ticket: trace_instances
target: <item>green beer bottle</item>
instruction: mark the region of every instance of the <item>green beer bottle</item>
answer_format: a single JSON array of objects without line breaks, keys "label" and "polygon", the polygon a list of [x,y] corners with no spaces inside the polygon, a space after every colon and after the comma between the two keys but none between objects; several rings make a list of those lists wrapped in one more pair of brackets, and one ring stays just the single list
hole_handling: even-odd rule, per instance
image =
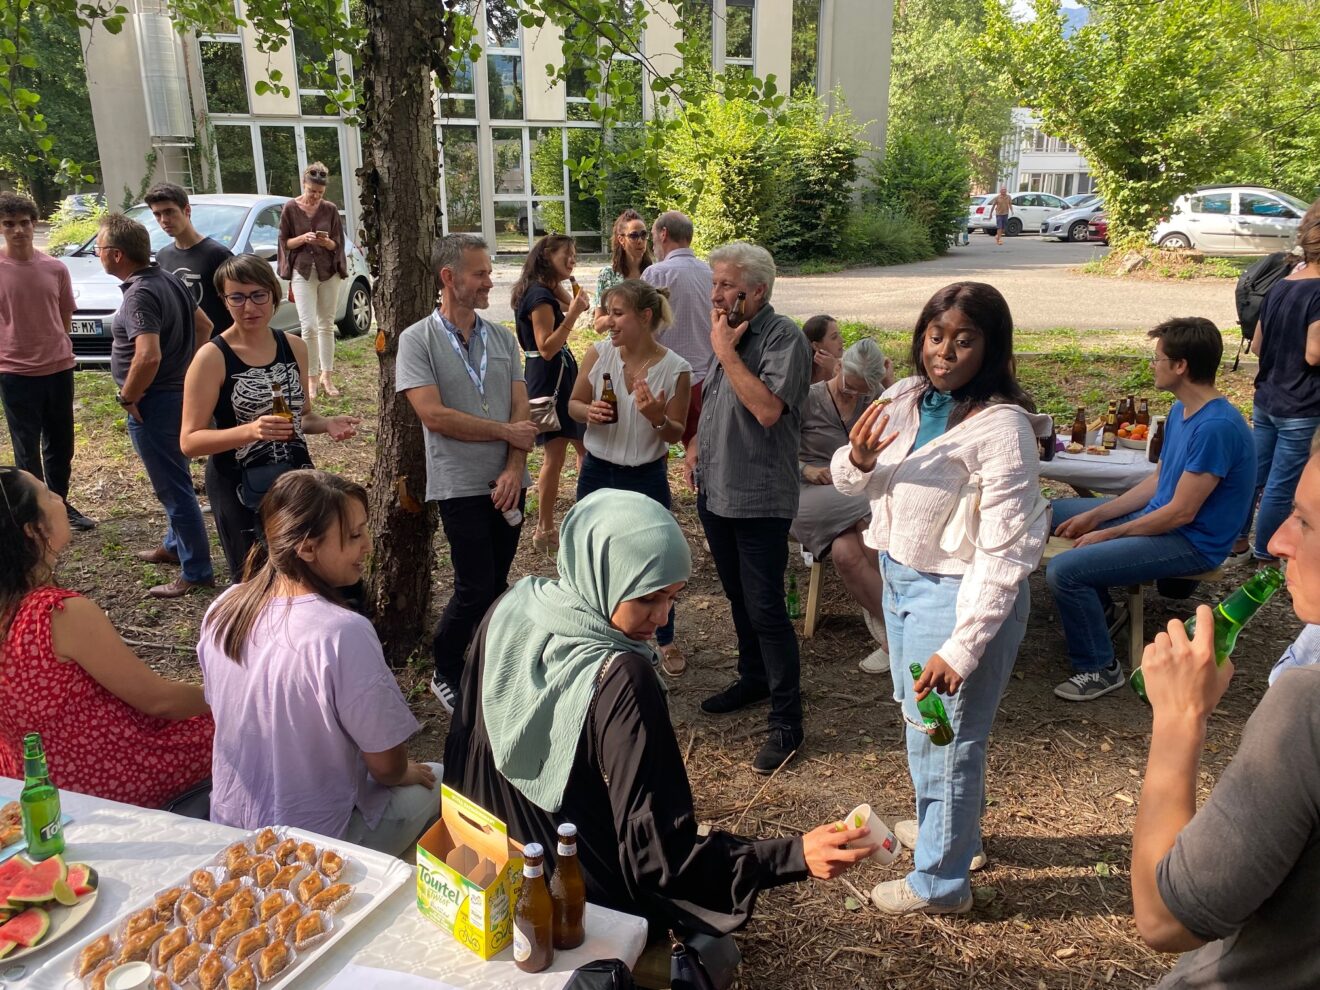
[{"label": "green beer bottle", "polygon": [[785,601],[787,613],[790,620],[797,621],[801,616],[800,599],[795,574],[789,573],[788,589]]},{"label": "green beer bottle", "polygon": [[[1284,584],[1284,575],[1277,567],[1268,566],[1261,568],[1240,587],[1214,608],[1214,646],[1216,663],[1221,665],[1231,655],[1242,628],[1257,612]],[[1142,670],[1138,668],[1130,675],[1129,684],[1143,701],[1148,703]],[[1195,614],[1184,623],[1189,639],[1195,636],[1196,620]]]},{"label": "green beer bottle", "polygon": [[21,814],[24,834],[27,844],[27,856],[33,861],[43,860],[63,852],[65,848],[59,790],[50,783],[42,741],[39,733],[29,733],[24,738],[25,785],[20,795]]},{"label": "green beer bottle", "polygon": [[[928,729],[931,729],[930,738],[933,744],[939,746],[947,745],[953,741],[954,734],[945,709],[937,694],[933,690],[924,698],[916,703]],[[909,669],[915,683],[921,677],[922,669],[920,665],[911,663]]]}]

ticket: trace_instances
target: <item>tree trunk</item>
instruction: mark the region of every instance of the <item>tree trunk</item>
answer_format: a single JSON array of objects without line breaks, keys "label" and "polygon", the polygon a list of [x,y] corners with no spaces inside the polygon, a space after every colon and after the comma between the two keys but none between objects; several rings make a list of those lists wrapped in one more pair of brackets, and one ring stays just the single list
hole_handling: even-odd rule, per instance
[{"label": "tree trunk", "polygon": [[437,524],[435,507],[425,502],[425,466],[422,427],[405,397],[395,393],[395,361],[399,333],[433,309],[437,296],[437,275],[429,266],[430,249],[440,229],[437,143],[432,95],[432,70],[446,76],[445,54],[453,41],[446,9],[436,0],[364,0],[365,24],[369,37],[362,60],[364,164],[361,172],[362,214],[371,265],[376,272],[375,313],[382,336],[376,337],[379,362],[379,427],[370,494],[370,531],[373,536],[373,552],[368,578],[368,594],[386,657],[392,665],[402,665],[418,644],[431,594],[432,544]]}]

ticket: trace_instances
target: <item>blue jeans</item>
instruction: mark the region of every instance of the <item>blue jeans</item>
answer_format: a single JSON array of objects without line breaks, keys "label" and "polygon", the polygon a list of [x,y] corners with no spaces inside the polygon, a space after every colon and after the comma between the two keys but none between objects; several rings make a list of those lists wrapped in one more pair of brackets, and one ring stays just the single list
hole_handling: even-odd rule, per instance
[{"label": "blue jeans", "polygon": [[[1077,672],[1095,672],[1111,666],[1115,657],[1104,608],[1109,604],[1109,588],[1136,584],[1149,580],[1177,578],[1210,570],[1221,562],[1204,557],[1183,534],[1171,532],[1158,535],[1124,537],[1064,552],[1049,562],[1045,580],[1058,609],[1072,667]],[[1104,498],[1070,498],[1052,502],[1053,523],[1055,527],[1106,502]],[[1104,523],[1100,528],[1106,529],[1135,518],[1136,512]]]},{"label": "blue jeans", "polygon": [[955,734],[953,743],[935,747],[926,733],[912,726],[922,720],[916,705],[910,663],[924,667],[954,629],[961,577],[921,573],[883,554],[880,565],[884,583],[884,617],[887,630],[895,700],[901,704],[905,720],[908,763],[916,794],[918,839],[908,883],[918,895],[937,905],[951,906],[965,900],[970,892],[969,870],[972,857],[981,844],[980,820],[984,805],[986,749],[991,728],[1023,638],[1030,609],[1029,583],[1022,580],[1014,606],[985,650],[978,665],[953,696],[940,696]]},{"label": "blue jeans", "polygon": [[698,512],[724,593],[729,601],[738,643],[738,675],[745,686],[770,693],[769,726],[797,731],[802,725],[799,646],[795,630],[786,610],[784,585],[788,559],[788,531],[792,520],[778,517],[730,518],[708,511],[704,494],[698,494]]},{"label": "blue jeans", "polygon": [[128,415],[127,423],[130,439],[143,464],[155,494],[165,510],[168,522],[163,541],[164,548],[180,559],[182,579],[193,583],[208,582],[214,578],[210,553],[210,544],[202,514],[193,487],[188,458],[181,452],[179,445],[183,391],[148,391],[142,396],[137,405],[143,423]]},{"label": "blue jeans", "polygon": [[[1253,555],[1258,559],[1273,559],[1267,548],[1274,534],[1291,513],[1294,494],[1301,474],[1309,458],[1311,441],[1320,425],[1320,417],[1280,417],[1269,414],[1258,406],[1253,406],[1252,419],[1257,466],[1256,486],[1259,499]],[[1245,539],[1250,532],[1252,519],[1249,515],[1241,536]]]},{"label": "blue jeans", "polygon": [[[671,496],[667,473],[667,454],[652,462],[635,466],[618,465],[594,456],[588,452],[584,457],[577,484],[576,497],[579,501],[598,489],[605,488],[633,491],[647,496],[658,502],[667,509],[671,509]],[[671,605],[667,622],[657,630],[656,640],[659,647],[672,644],[675,633],[675,611]]]}]

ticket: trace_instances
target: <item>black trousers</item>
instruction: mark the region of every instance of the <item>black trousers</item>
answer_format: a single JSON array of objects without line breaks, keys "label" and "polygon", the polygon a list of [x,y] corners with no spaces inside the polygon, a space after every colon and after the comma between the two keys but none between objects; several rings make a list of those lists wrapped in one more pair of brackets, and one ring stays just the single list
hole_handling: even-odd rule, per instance
[{"label": "black trousers", "polygon": [[43,480],[52,491],[67,498],[74,450],[74,371],[70,369],[49,375],[31,376],[6,373],[0,375],[0,399],[8,425],[14,453],[15,466]]},{"label": "black trousers", "polygon": [[738,678],[748,685],[768,690],[770,697],[769,726],[798,730],[802,724],[799,643],[785,604],[784,582],[788,557],[788,531],[792,520],[776,518],[728,518],[709,512],[703,494],[698,497],[698,511],[716,569],[730,605],[738,643]]},{"label": "black trousers", "polygon": [[[488,494],[438,501],[440,517],[449,544],[454,580],[454,591],[439,620],[433,638],[433,651],[436,673],[456,685],[460,683],[467,651],[474,632],[493,602],[507,589],[508,573],[516,552],[522,527],[509,525]],[[524,491],[519,497],[519,508],[526,506]]]},{"label": "black trousers", "polygon": [[240,502],[238,491],[242,476],[217,469],[215,455],[207,458],[205,473],[205,489],[212,508],[213,519],[230,574],[231,582],[237,583],[241,580],[244,563],[257,535],[258,515]]}]

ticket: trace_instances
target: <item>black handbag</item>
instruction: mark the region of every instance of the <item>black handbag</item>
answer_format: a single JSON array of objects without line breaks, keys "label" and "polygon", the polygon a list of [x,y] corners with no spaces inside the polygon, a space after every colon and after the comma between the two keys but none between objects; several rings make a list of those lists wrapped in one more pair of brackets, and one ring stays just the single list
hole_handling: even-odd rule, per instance
[{"label": "black handbag", "polygon": [[251,466],[241,468],[241,479],[238,491],[239,500],[247,509],[257,512],[262,500],[278,478],[289,471],[305,469],[313,467],[311,460],[304,452],[304,456],[296,460]]},{"label": "black handbag", "polygon": [[636,984],[627,965],[618,959],[595,960],[577,968],[564,990],[635,990]]}]

